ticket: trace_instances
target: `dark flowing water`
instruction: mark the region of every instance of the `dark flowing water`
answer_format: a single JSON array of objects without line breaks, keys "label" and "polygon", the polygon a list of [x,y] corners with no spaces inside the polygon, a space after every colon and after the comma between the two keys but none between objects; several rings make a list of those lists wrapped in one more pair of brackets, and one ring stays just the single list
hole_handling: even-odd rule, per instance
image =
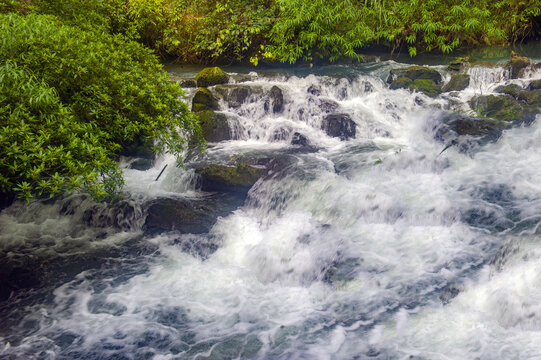
[{"label": "dark flowing water", "polygon": [[[78,195],[52,203],[15,204],[0,213],[0,247],[5,257],[43,269],[40,288],[22,289],[0,305],[0,357],[18,359],[541,359],[541,125],[540,116],[528,126],[518,126],[504,131],[498,141],[478,142],[472,138],[460,139],[469,146],[448,146],[437,133],[451,110],[470,111],[467,101],[476,94],[490,94],[510,76],[503,67],[475,67],[469,70],[472,79],[467,89],[433,98],[403,90],[390,90],[385,80],[391,68],[404,66],[392,61],[354,67],[336,66],[270,76],[254,73],[247,85],[265,90],[277,85],[284,93],[284,111],[276,115],[264,105],[268,98],[255,94],[238,108],[221,103],[221,110],[228,115],[235,140],[210,145],[206,153],[188,162],[186,168],[175,168],[171,156],[160,157],[153,168],[144,172],[125,168],[127,199],[120,208],[109,208]],[[223,163],[236,157],[287,156],[289,165],[278,175],[259,180],[252,188],[244,205],[217,220],[208,232],[197,234],[173,232],[151,235],[143,231],[146,201],[161,197],[194,198],[205,196],[196,186],[193,165],[198,162]],[[356,137],[345,141],[327,135],[320,127],[330,105],[334,112],[349,114],[356,124]],[[311,151],[301,151],[290,142],[297,131],[310,141]],[[512,82],[524,85],[541,74],[532,71]],[[434,66],[448,81],[446,66]],[[170,164],[158,182],[154,180],[165,164]]]}]

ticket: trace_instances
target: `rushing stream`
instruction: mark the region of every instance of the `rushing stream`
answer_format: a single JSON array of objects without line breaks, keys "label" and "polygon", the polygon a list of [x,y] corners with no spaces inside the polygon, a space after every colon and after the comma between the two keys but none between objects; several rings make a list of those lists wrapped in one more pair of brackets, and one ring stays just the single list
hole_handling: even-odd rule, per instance
[{"label": "rushing stream", "polygon": [[[481,141],[466,135],[450,143],[440,130],[453,111],[473,112],[467,102],[475,95],[493,93],[495,88],[509,80],[509,72],[502,67],[472,67],[470,85],[464,90],[433,97],[403,89],[391,90],[386,82],[390,69],[406,66],[390,61],[354,67],[333,66],[300,76],[291,73],[251,74],[243,84],[259,89],[240,105],[220,101],[221,111],[228,116],[234,139],[209,145],[205,153],[189,158],[184,168],[177,168],[171,155],[159,157],[152,168],[143,172],[128,168],[129,159],[124,160],[127,198],[115,208],[96,203],[79,194],[52,202],[16,203],[0,213],[0,249],[4,258],[19,259],[21,272],[27,266],[42,269],[41,286],[22,289],[0,303],[0,357],[11,359],[490,359],[541,359],[541,115],[529,123],[504,130],[500,137]],[[201,234],[176,231],[149,233],[144,226],[148,202],[160,198],[197,199],[208,195],[199,190],[194,168],[197,163],[225,163],[237,157],[276,157],[286,164],[251,187],[246,200],[223,214]],[[356,124],[355,138],[344,139],[328,136],[320,127],[328,112],[347,114]],[[283,91],[284,108],[279,114],[266,107],[268,89],[277,86]],[[541,70],[533,70],[510,82],[523,86],[541,77]],[[297,134],[302,134],[309,146],[290,145]],[[450,77],[445,66],[432,66],[448,81]],[[163,176],[154,181],[167,163]]]}]

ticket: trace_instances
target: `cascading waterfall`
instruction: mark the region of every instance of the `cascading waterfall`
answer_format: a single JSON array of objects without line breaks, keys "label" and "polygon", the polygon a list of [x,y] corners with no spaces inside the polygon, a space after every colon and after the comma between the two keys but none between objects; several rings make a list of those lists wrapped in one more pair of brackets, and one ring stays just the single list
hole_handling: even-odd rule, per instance
[{"label": "cascading waterfall", "polygon": [[[390,61],[357,68],[335,66],[304,76],[249,73],[249,78],[227,86],[245,86],[250,92],[241,104],[229,102],[226,95],[219,100],[220,112],[227,116],[233,139],[210,145],[204,154],[190,155],[184,168],[174,167],[175,159],[165,154],[146,172],[125,168],[127,200],[108,206],[96,203],[81,194],[52,202],[16,203],[0,213],[0,248],[4,257],[21,262],[10,271],[22,271],[26,265],[45,269],[37,280],[22,273],[18,279],[39,281],[44,286],[19,289],[1,303],[0,356],[15,359],[398,359],[488,359],[541,358],[541,306],[537,300],[541,294],[541,188],[538,180],[541,176],[541,115],[529,124],[505,129],[499,138],[470,147],[456,146],[441,136],[445,118],[454,111],[472,112],[468,102],[474,95],[494,93],[496,86],[511,82],[522,86],[541,76],[535,69],[512,81],[504,68],[471,67],[468,88],[434,98],[404,89],[391,90],[385,80],[391,68],[404,66]],[[170,198],[193,203],[210,196],[199,189],[196,164],[226,164],[237,158],[272,159],[279,165],[253,185],[244,201],[219,215],[205,231],[146,232],[145,217],[155,199]],[[323,129],[326,116],[338,114],[355,122],[355,137],[332,137]],[[268,95],[275,85],[283,92],[283,110],[274,113]],[[435,67],[449,79],[444,67]],[[166,172],[154,181],[166,164]]]}]

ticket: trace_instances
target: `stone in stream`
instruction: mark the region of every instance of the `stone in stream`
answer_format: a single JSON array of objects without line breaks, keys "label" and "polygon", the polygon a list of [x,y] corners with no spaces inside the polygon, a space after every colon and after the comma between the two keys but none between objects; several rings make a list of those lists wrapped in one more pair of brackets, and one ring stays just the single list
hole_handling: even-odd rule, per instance
[{"label": "stone in stream", "polygon": [[528,86],[528,90],[541,90],[541,79],[537,79],[539,80],[534,80],[530,82]]},{"label": "stone in stream", "polygon": [[141,171],[145,171],[148,170],[153,167],[154,163],[154,159],[142,159],[140,158],[130,163],[129,168]]},{"label": "stone in stream", "polygon": [[479,112],[484,116],[498,120],[521,123],[524,122],[530,122],[534,113],[537,112],[533,108],[517,100],[509,95],[479,95],[481,96],[476,96],[470,100],[470,104],[471,108]]},{"label": "stone in stream", "polygon": [[229,127],[228,120],[226,115],[221,113],[215,112],[211,110],[201,111],[197,113],[202,131],[202,134],[205,140],[209,142],[217,142],[227,140],[231,140],[232,136],[231,131]]},{"label": "stone in stream", "polygon": [[449,63],[447,67],[448,70],[455,73],[464,71],[469,65],[470,59],[468,58],[457,58]]},{"label": "stone in stream", "polygon": [[429,79],[415,79],[412,83],[407,86],[409,90],[421,92],[430,97],[437,97],[442,91],[440,86],[436,84],[433,80]]},{"label": "stone in stream", "polygon": [[218,67],[209,67],[203,69],[196,75],[197,85],[199,87],[207,87],[220,84],[225,84],[229,82],[229,75],[222,70]]},{"label": "stone in stream", "polygon": [[147,234],[156,234],[169,231],[177,231],[183,233],[199,234],[208,232],[220,216],[225,216],[244,204],[245,198],[245,194],[241,195],[237,193],[220,193],[196,198],[162,198],[151,200],[145,205],[147,214],[143,228],[143,231]]},{"label": "stone in stream", "polygon": [[210,110],[217,110],[218,108],[217,102],[212,92],[208,89],[204,87],[199,87],[196,92],[192,100],[192,111],[195,112]]},{"label": "stone in stream", "polygon": [[417,79],[421,79],[432,80],[436,84],[441,84],[442,78],[439,72],[433,69],[427,67],[421,66],[411,66],[404,69],[392,69],[389,76],[387,80],[388,83],[392,83],[394,81],[398,78],[407,78],[413,81]]},{"label": "stone in stream", "polygon": [[524,72],[524,69],[530,65],[530,59],[526,57],[521,57],[516,54],[517,53],[512,52],[511,55],[511,59],[506,64],[506,68],[510,70],[510,75],[511,79],[515,79],[523,76]]},{"label": "stone in stream", "polygon": [[470,82],[470,75],[464,74],[456,74],[451,77],[451,78],[449,82],[443,86],[442,91],[445,92],[457,91],[461,91],[465,89],[469,86]]},{"label": "stone in stream", "polygon": [[153,144],[151,140],[147,139],[147,137],[141,134],[132,140],[122,143],[122,148],[119,152],[119,155],[130,157],[148,159],[154,160],[156,155],[153,149]]},{"label": "stone in stream", "polygon": [[272,107],[273,113],[278,113],[282,112],[284,104],[283,94],[281,89],[277,86],[273,86],[270,91],[270,96],[272,103]]},{"label": "stone in stream", "polygon": [[214,191],[241,193],[247,193],[252,186],[264,175],[265,169],[261,167],[252,166],[242,162],[238,162],[236,166],[232,166],[215,164],[207,165],[202,167],[196,168],[196,173],[201,177],[201,190],[213,192]]},{"label": "stone in stream", "polygon": [[342,140],[346,140],[350,138],[354,138],[356,134],[356,125],[355,123],[348,114],[331,114],[324,117],[322,122],[321,129],[325,131],[329,136],[334,137],[338,137]]},{"label": "stone in stream", "polygon": [[310,146],[310,143],[306,136],[305,136],[298,132],[295,132],[293,135],[291,142],[292,145],[297,145],[302,147],[306,147]]},{"label": "stone in stream", "polygon": [[237,108],[247,101],[252,94],[263,94],[263,89],[259,86],[241,85],[231,84],[224,85],[218,85],[215,87],[215,91],[220,98],[227,103],[229,107],[233,108]]}]

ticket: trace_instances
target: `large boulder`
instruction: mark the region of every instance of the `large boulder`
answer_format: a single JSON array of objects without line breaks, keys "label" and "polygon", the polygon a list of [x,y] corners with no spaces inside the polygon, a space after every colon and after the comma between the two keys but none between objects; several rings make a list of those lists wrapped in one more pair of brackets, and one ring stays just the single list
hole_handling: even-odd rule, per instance
[{"label": "large boulder", "polygon": [[217,142],[227,140],[231,140],[232,136],[227,117],[225,114],[216,112],[214,111],[208,110],[206,111],[201,111],[197,113],[202,131],[202,135],[205,140],[209,142]]},{"label": "large boulder", "polygon": [[204,87],[199,87],[196,92],[192,100],[192,112],[196,112],[208,110],[216,110],[218,107],[216,99],[213,94],[210,90]]},{"label": "large boulder", "polygon": [[541,79],[537,79],[539,80],[534,80],[529,83],[528,88],[530,90],[541,90]]},{"label": "large boulder", "polygon": [[521,77],[523,75],[523,71],[529,64],[530,66],[530,59],[526,57],[521,57],[516,54],[512,51],[512,56],[510,60],[506,65],[506,68],[510,70],[510,76],[513,80],[514,79]]},{"label": "large boulder", "polygon": [[350,116],[346,114],[330,114],[325,117],[322,122],[321,129],[325,131],[329,136],[334,137],[338,137],[342,140],[346,140],[350,138],[354,138],[356,134],[356,123],[352,120]]},{"label": "large boulder", "polygon": [[196,75],[197,85],[199,87],[206,87],[221,84],[225,84],[229,82],[229,75],[222,70],[218,67],[209,67],[203,69]]},{"label": "large boulder", "polygon": [[413,82],[410,78],[404,77],[399,77],[392,82],[390,86],[390,89],[394,90],[399,89],[407,89],[409,85]]},{"label": "large boulder", "polygon": [[419,66],[411,66],[404,69],[391,69],[389,77],[387,83],[392,83],[395,79],[403,77],[411,79],[412,81],[418,79],[425,79],[435,81],[433,82],[437,84],[441,84],[442,78],[439,72],[433,69],[427,67]]},{"label": "large boulder", "polygon": [[464,71],[469,65],[469,58],[457,58],[449,63],[447,67],[448,70],[455,73]]},{"label": "large boulder", "polygon": [[456,74],[451,77],[451,78],[449,82],[443,86],[442,91],[445,92],[456,91],[460,91],[465,89],[469,86],[470,82],[470,75],[464,74]]},{"label": "large boulder", "polygon": [[501,131],[511,126],[511,123],[503,121],[486,118],[462,117],[455,122],[455,130],[458,135],[492,135],[498,137]]},{"label": "large boulder", "polygon": [[225,216],[244,204],[244,198],[235,195],[227,194],[214,194],[205,197],[188,199],[184,198],[161,198],[153,200],[146,204],[146,211],[147,215],[143,229],[146,233],[155,234],[167,231],[177,231],[183,233],[189,233],[198,234],[208,232],[214,224],[219,216]]}]

